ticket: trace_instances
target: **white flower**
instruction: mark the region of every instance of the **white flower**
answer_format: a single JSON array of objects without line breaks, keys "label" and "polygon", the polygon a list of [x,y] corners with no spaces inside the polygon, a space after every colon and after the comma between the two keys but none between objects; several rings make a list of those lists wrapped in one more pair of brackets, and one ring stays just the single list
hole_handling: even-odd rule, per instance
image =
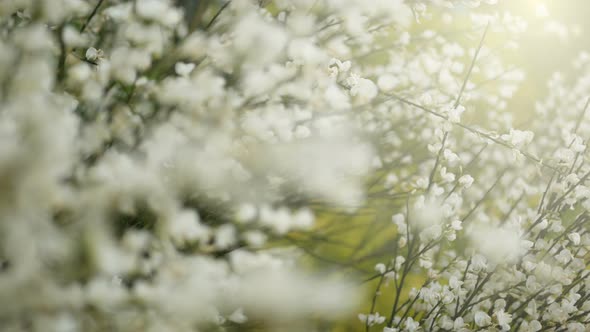
[{"label": "white flower", "polygon": [[568,234],[568,239],[575,245],[579,245],[581,240],[579,233],[575,232],[571,232],[573,233]]},{"label": "white flower", "polygon": [[461,105],[456,106],[458,107],[451,107],[447,110],[448,118],[451,123],[458,123],[460,122],[460,118],[462,114],[465,110],[465,107]]},{"label": "white flower", "polygon": [[461,317],[458,317],[453,323],[453,327],[455,330],[459,330],[463,328],[465,324],[464,321],[465,320]]},{"label": "white flower", "polygon": [[522,265],[525,270],[529,272],[533,270],[536,266],[536,264],[535,263],[528,260],[525,260],[522,264]]},{"label": "white flower", "polygon": [[462,225],[462,221],[457,219],[458,220],[453,220],[451,223],[451,228],[456,231],[462,230],[463,229]]},{"label": "white flower", "polygon": [[446,182],[453,182],[455,179],[455,174],[448,172],[447,171],[446,167],[442,167],[440,171],[441,178]]},{"label": "white flower", "polygon": [[555,259],[562,264],[565,264],[570,261],[573,257],[571,253],[568,249],[562,249],[556,256],[555,254]]},{"label": "white flower", "polygon": [[90,61],[96,61],[103,57],[103,52],[102,50],[98,50],[93,47],[91,47],[87,49],[85,55],[86,59]]},{"label": "white flower", "polygon": [[474,180],[472,176],[467,174],[460,177],[458,181],[460,185],[464,187],[464,188],[468,188],[473,184]]},{"label": "white flower", "polygon": [[426,269],[430,269],[431,268],[433,264],[431,260],[429,259],[420,258],[419,261],[419,266]]},{"label": "white flower", "polygon": [[397,256],[394,261],[395,261],[395,270],[399,270],[400,269],[402,264],[404,264],[406,260],[405,257],[401,256]]},{"label": "white flower", "polygon": [[449,280],[449,285],[451,288],[452,289],[457,289],[461,287],[463,283],[463,281],[459,280],[460,279],[456,276],[451,276],[451,278]]},{"label": "white flower", "polygon": [[434,240],[438,238],[442,235],[442,229],[441,225],[433,225],[424,229],[420,232],[420,239],[425,242],[430,242],[428,241]]},{"label": "white flower", "polygon": [[500,135],[502,139],[508,142],[517,148],[521,148],[528,144],[533,140],[534,136],[533,132],[529,131],[525,131],[517,130],[511,128],[509,134]]},{"label": "white flower", "polygon": [[378,312],[373,313],[375,314],[368,314],[370,315],[362,314],[358,314],[358,317],[360,321],[370,326],[382,324],[385,320],[386,319],[383,315],[382,317]]},{"label": "white flower", "polygon": [[534,272],[536,277],[542,280],[549,280],[551,279],[552,271],[552,267],[548,264],[544,262],[540,261],[542,262],[537,263],[537,265]]},{"label": "white flower", "polygon": [[388,280],[394,280],[396,277],[396,273],[394,271],[390,271],[386,273],[385,272],[384,277]]},{"label": "white flower", "polygon": [[558,149],[557,149],[554,155],[555,159],[556,159],[564,163],[570,163],[574,160],[576,153],[572,150],[568,148],[560,148]]},{"label": "white flower", "polygon": [[398,242],[399,247],[401,248],[405,247],[405,246],[407,243],[407,237],[403,236],[401,237],[400,238]]},{"label": "white flower", "polygon": [[485,256],[477,254],[471,257],[471,264],[472,268],[476,271],[487,269],[487,261]]},{"label": "white flower", "polygon": [[378,94],[378,88],[371,80],[363,78],[358,78],[351,88],[350,92],[351,96],[356,96],[359,100],[360,103],[365,103],[369,102],[375,98]]},{"label": "white flower", "polygon": [[418,330],[419,326],[420,328],[419,322],[414,321],[412,317],[408,317],[405,322],[404,326],[406,330],[412,332]]},{"label": "white flower", "polygon": [[529,324],[529,329],[533,332],[541,331],[542,327],[541,323],[537,320],[532,320]]},{"label": "white flower", "polygon": [[375,269],[378,273],[383,274],[385,273],[386,269],[386,268],[385,264],[381,263],[379,263],[375,265]]},{"label": "white flower", "polygon": [[192,72],[195,67],[195,63],[187,63],[179,62],[175,64],[175,72],[180,76],[186,77]]},{"label": "white flower", "polygon": [[359,313],[358,316],[357,316],[359,320],[363,323],[367,323],[368,319],[368,316],[365,314]]},{"label": "white flower", "polygon": [[474,315],[474,320],[476,325],[480,327],[484,327],[490,325],[491,323],[491,318],[489,315],[482,311],[477,311]]},{"label": "white flower", "polygon": [[310,229],[313,225],[315,218],[314,214],[313,213],[310,209],[304,208],[299,210],[293,215],[293,227],[298,229],[305,230]]},{"label": "white flower", "polygon": [[495,316],[498,323],[502,329],[502,330],[506,331],[510,330],[510,324],[512,320],[512,315],[507,313],[502,309],[494,313]]},{"label": "white flower", "polygon": [[400,213],[399,213],[392,215],[392,222],[396,225],[397,229],[397,231],[401,234],[405,234],[407,230],[407,226],[405,222],[405,218],[404,214]]},{"label": "white flower", "polygon": [[460,160],[459,156],[455,153],[448,149],[445,149],[443,152],[443,156],[450,166],[453,166],[459,162]]},{"label": "white flower", "polygon": [[333,58],[329,61],[329,65],[336,68],[338,73],[343,72],[347,72],[351,69],[352,63],[349,61],[341,61],[335,58]]}]

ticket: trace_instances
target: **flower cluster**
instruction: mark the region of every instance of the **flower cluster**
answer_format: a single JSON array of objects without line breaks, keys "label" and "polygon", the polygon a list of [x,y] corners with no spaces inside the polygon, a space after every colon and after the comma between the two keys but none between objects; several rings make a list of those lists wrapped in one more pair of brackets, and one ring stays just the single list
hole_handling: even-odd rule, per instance
[{"label": "flower cluster", "polygon": [[[589,241],[587,223],[587,182],[590,172],[586,157],[588,130],[588,76],[590,72],[588,54],[583,54],[573,63],[580,78],[569,83],[562,74],[556,74],[549,83],[549,92],[545,101],[536,103],[535,111],[524,125],[515,126],[513,115],[504,109],[523,73],[502,70],[501,63],[485,46],[486,35],[502,29],[517,31],[516,22],[500,22],[496,20],[481,30],[480,43],[470,52],[463,79],[446,94],[441,86],[425,91],[394,90],[394,100],[387,110],[400,123],[413,122],[412,128],[391,125],[382,132],[391,148],[388,154],[380,150],[382,161],[378,173],[384,181],[372,183],[368,197],[389,200],[395,207],[391,220],[393,224],[382,249],[359,256],[373,262],[377,273],[365,280],[374,282],[375,291],[369,313],[359,317],[368,330],[378,328],[384,331],[585,331],[590,328],[590,287],[587,270]],[[498,82],[497,91],[485,89],[475,76],[495,72],[487,77],[504,77],[507,82]],[[419,70],[405,69],[409,77]],[[479,117],[469,115],[479,111]]]}]

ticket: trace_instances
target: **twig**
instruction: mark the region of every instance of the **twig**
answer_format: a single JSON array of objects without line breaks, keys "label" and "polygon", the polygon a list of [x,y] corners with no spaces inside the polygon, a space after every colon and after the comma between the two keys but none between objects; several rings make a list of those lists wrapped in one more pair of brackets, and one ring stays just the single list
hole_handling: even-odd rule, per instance
[{"label": "twig", "polygon": [[97,4],[93,9],[89,16],[87,18],[85,22],[80,29],[80,33],[84,32],[87,27],[92,19],[97,13],[99,8],[105,0],[99,0]]}]

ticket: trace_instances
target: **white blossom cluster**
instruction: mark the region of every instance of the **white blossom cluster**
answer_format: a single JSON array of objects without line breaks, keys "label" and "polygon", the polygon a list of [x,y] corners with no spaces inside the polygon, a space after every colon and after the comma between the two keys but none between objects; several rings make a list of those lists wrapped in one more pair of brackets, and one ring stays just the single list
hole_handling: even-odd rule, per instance
[{"label": "white blossom cluster", "polygon": [[[390,219],[394,228],[382,249],[362,256],[374,264],[373,275],[367,279],[375,290],[369,309],[357,316],[367,330],[396,331],[590,331],[590,295],[588,209],[590,167],[587,163],[587,139],[590,135],[589,93],[590,89],[590,57],[584,52],[573,63],[578,76],[569,82],[564,74],[555,74],[549,83],[546,99],[535,104],[534,115],[518,125],[506,106],[522,78],[522,72],[507,70],[486,45],[486,34],[497,33],[502,29],[515,33],[526,27],[516,18],[509,20],[492,20],[481,34],[480,44],[467,52],[472,60],[463,63],[467,68],[456,72],[465,75],[453,85],[432,82],[432,74],[441,72],[445,62],[436,62],[436,69],[423,76],[430,81],[420,92],[415,90],[417,82],[393,91],[394,101],[376,107],[392,121],[375,130],[387,140],[388,154],[380,149],[380,162],[377,173],[381,182],[372,182],[368,196],[398,204]],[[423,61],[418,69],[404,67],[399,70],[413,78],[430,65]],[[428,46],[421,46],[419,57],[429,53]],[[497,90],[483,89],[493,80]],[[447,42],[438,49],[443,51],[451,46]],[[455,53],[466,52],[457,45]],[[379,254],[379,260],[369,260]],[[387,60],[393,62],[397,54]]]},{"label": "white blossom cluster", "polygon": [[[348,0],[200,1],[142,0],[0,0],[0,331],[169,331],[316,330],[359,307],[358,284],[307,273],[299,258],[306,252],[317,259],[316,242],[338,240],[339,233],[319,222],[318,215],[336,217],[337,228],[353,228],[348,219],[371,214],[375,220],[363,240],[370,241],[379,226],[386,238],[380,251],[363,256],[354,251],[347,265],[376,266],[367,281],[377,281],[371,308],[358,315],[363,329],[389,331],[584,331],[590,328],[590,281],[587,270],[590,235],[587,231],[590,166],[586,165],[587,153],[590,56],[583,54],[574,63],[581,78],[571,83],[558,74],[549,83],[551,93],[536,105],[534,118],[520,125],[507,108],[525,73],[503,63],[501,54],[518,49],[518,35],[527,28],[526,20],[493,7],[495,0]],[[489,46],[488,34],[502,38],[502,46]],[[467,27],[457,33],[454,19]]]}]

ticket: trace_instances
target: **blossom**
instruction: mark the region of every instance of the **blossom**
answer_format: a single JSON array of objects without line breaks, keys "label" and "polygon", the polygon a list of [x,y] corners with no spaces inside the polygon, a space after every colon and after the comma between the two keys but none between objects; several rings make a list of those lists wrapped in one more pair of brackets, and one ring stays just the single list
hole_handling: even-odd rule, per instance
[{"label": "blossom", "polygon": [[459,178],[459,185],[460,183],[463,187],[468,188],[472,185],[474,181],[473,177],[467,174],[468,175],[464,175]]},{"label": "blossom", "polygon": [[188,76],[193,70],[195,66],[195,64],[193,63],[188,63],[178,62],[177,64],[176,62],[175,69],[176,73],[181,76]]},{"label": "blossom", "polygon": [[496,318],[498,324],[502,329],[502,330],[506,331],[510,330],[510,324],[512,320],[512,315],[507,313],[502,309],[494,313],[494,315]]},{"label": "blossom", "polygon": [[491,317],[484,312],[480,311],[476,311],[474,315],[474,320],[477,326],[482,327],[483,327],[487,326],[491,324]]},{"label": "blossom", "polygon": [[90,60],[91,61],[95,61],[99,59],[103,56],[103,54],[102,50],[98,50],[93,47],[89,47],[91,48],[88,48],[85,54],[86,59]]},{"label": "blossom", "polygon": [[446,112],[448,114],[448,118],[451,123],[458,123],[460,122],[460,118],[462,114],[465,110],[465,107],[461,105],[456,105],[458,106],[452,106],[447,109]]},{"label": "blossom", "polygon": [[571,232],[573,233],[568,234],[568,239],[575,245],[579,245],[581,240],[579,233],[575,232]]},{"label": "blossom", "polygon": [[405,322],[404,325],[404,326],[407,331],[416,331],[420,326],[418,322],[414,321],[412,317],[408,317]]},{"label": "blossom", "polygon": [[360,101],[360,103],[365,103],[370,101],[376,97],[378,93],[377,87],[371,80],[363,78],[355,78],[353,82],[350,92],[351,96],[356,96]]},{"label": "blossom", "polygon": [[386,270],[386,266],[382,263],[379,263],[375,266],[375,270],[381,274],[384,274]]},{"label": "blossom", "polygon": [[519,130],[511,129],[509,134],[505,134],[501,136],[502,139],[509,142],[509,143],[518,148],[522,147],[525,145],[530,143],[534,137],[534,133],[530,131],[523,131]]},{"label": "blossom", "polygon": [[369,326],[382,324],[385,321],[385,317],[380,315],[377,311],[373,314],[369,314],[367,315],[363,314],[359,314],[358,317],[360,321],[368,325]]}]

